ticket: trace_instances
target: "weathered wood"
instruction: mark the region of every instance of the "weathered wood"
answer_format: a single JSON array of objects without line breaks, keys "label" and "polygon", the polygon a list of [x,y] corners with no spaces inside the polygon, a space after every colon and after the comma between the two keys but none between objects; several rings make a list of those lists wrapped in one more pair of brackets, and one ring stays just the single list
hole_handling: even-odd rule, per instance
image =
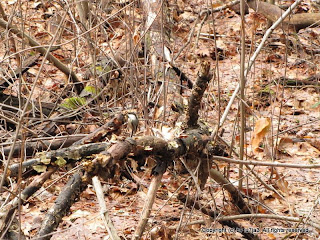
[{"label": "weathered wood", "polygon": [[209,71],[210,69],[210,63],[208,62],[203,62],[198,73],[198,78],[192,91],[192,95],[189,99],[188,108],[186,117],[186,121],[188,128],[193,128],[198,127],[198,121],[199,115],[200,105],[204,92],[206,89],[210,80],[212,79],[212,73],[211,75]]},{"label": "weathered wood", "polygon": [[[73,136],[71,135],[64,139],[58,138],[60,139],[45,140],[34,142],[26,142],[25,145],[25,153],[28,155],[34,154],[36,150],[37,151],[48,150],[48,149],[55,150],[61,148],[65,148],[70,146],[75,142],[84,137],[82,136]],[[22,144],[20,143],[22,142],[16,142],[14,150],[13,155],[16,156],[20,153]],[[6,157],[9,153],[12,146],[7,146],[3,148],[3,153]]]},{"label": "weathered wood", "polygon": [[25,38],[28,40],[28,44],[33,47],[37,47],[34,49],[43,55],[44,56],[48,55],[47,56],[48,61],[49,61],[61,71],[69,77],[70,77],[74,84],[75,84],[75,88],[78,94],[80,94],[83,88],[83,85],[79,80],[77,76],[71,69],[66,66],[59,60],[51,54],[50,53],[47,54],[47,53],[47,49],[43,47],[36,41],[30,36],[26,33],[24,33],[17,28],[0,18],[0,27],[1,27],[8,30],[16,35],[21,38]]},{"label": "weathered wood", "polygon": [[48,211],[42,223],[42,225],[38,233],[38,239],[44,240],[52,238],[50,234],[54,231],[62,219],[62,217],[66,215],[73,203],[78,199],[79,199],[79,195],[81,191],[81,176],[79,173],[75,173],[69,180],[67,184],[59,195],[55,202],[54,206]]},{"label": "weathered wood", "polygon": [[23,203],[24,202],[33,195],[36,191],[40,189],[46,180],[58,169],[57,167],[53,167],[48,171],[44,173],[31,182],[26,188],[22,191],[20,196],[17,196],[2,208],[0,214],[0,236],[2,235],[5,228],[6,228],[6,224],[8,224],[8,220],[11,219],[12,215],[17,208],[20,201]]},{"label": "weathered wood", "polygon": [[[299,14],[294,14],[284,20],[282,26],[288,27],[298,32],[301,28],[302,29],[309,27],[315,27],[319,26],[320,22],[320,13],[297,13]],[[249,7],[253,9],[257,12],[263,15],[269,20],[273,22],[280,18],[284,11],[279,7],[270,3],[257,0],[249,0],[248,3]]]},{"label": "weathered wood", "polygon": [[83,138],[72,144],[75,145],[80,145],[95,142],[101,141],[104,138],[111,135],[111,134],[116,133],[120,130],[121,126],[125,123],[125,116],[122,114],[118,114],[110,120],[105,124]]},{"label": "weathered wood", "polygon": [[[41,152],[36,154],[37,158],[31,159],[22,163],[22,172],[31,167],[40,164],[44,161],[46,166],[55,165],[56,158],[62,158],[68,162],[75,161],[79,160],[85,157],[102,152],[110,146],[110,143],[104,142],[102,143],[97,143],[81,145],[72,146],[65,148],[54,150],[47,152]],[[9,168],[9,176],[13,177],[17,176],[20,164],[12,164]]]}]

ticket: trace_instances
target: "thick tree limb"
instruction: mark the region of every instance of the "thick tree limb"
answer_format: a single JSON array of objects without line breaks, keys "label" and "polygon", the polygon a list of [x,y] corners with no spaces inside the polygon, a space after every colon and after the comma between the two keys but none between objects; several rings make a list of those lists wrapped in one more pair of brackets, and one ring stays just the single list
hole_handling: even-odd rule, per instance
[{"label": "thick tree limb", "polygon": [[[89,144],[72,146],[67,148],[60,149],[47,152],[41,152],[35,155],[38,158],[31,159],[22,163],[22,173],[27,168],[31,167],[38,164],[42,164],[42,162],[46,162],[47,166],[51,164],[54,165],[57,158],[62,158],[68,162],[71,161],[76,161],[90,155],[99,153],[103,151],[109,147],[111,143],[92,143],[94,144]],[[17,176],[20,164],[12,164],[9,168],[9,176]]]},{"label": "thick tree limb", "polygon": [[75,173],[69,180],[67,184],[56,200],[54,206],[48,211],[46,216],[42,223],[41,229],[39,231],[38,236],[40,240],[50,239],[51,237],[50,233],[54,231],[62,219],[66,214],[69,210],[71,206],[79,197],[81,190],[81,176],[79,173]]},{"label": "thick tree limb", "polygon": [[[47,150],[49,147],[51,150],[55,150],[61,148],[65,148],[70,146],[75,142],[84,137],[82,136],[73,136],[71,135],[66,138],[62,138],[49,140],[42,140],[38,142],[27,142],[25,145],[25,151],[27,155],[35,154],[33,152],[38,151]],[[16,156],[20,153],[22,144],[21,142],[17,142],[13,151],[13,155]],[[3,152],[5,156],[9,155],[10,150],[12,146],[7,146],[3,148]]]},{"label": "thick tree limb", "polygon": [[[314,27],[319,26],[320,22],[320,13],[300,13],[296,14],[293,14],[290,18],[284,19],[283,24],[292,28],[297,32],[301,29],[303,29],[307,27]],[[278,7],[278,6],[265,2],[258,0],[249,1],[248,2],[249,7],[253,9],[257,12],[263,15],[269,20],[273,22],[274,22],[281,17],[281,16],[285,11]]]},{"label": "thick tree limb", "polygon": [[212,79],[212,75],[209,73],[210,67],[210,66],[209,62],[203,62],[201,65],[200,70],[198,73],[198,78],[193,88],[191,97],[189,99],[188,109],[187,112],[186,121],[188,128],[193,128],[198,126],[198,122],[200,105],[204,92],[206,89],[210,80]]}]

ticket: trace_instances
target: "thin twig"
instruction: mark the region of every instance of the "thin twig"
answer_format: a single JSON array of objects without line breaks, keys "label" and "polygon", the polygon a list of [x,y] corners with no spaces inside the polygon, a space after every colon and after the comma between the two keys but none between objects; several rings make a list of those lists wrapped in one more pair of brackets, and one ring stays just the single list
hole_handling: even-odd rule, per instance
[{"label": "thin twig", "polygon": [[300,168],[305,168],[309,169],[314,168],[320,168],[320,164],[312,164],[314,165],[306,164],[292,164],[282,163],[268,162],[252,161],[248,161],[238,160],[220,156],[213,156],[213,159],[227,162],[232,163],[240,164],[241,163],[245,165],[267,166],[278,167]]},{"label": "thin twig", "polygon": [[159,175],[153,177],[147,195],[145,204],[139,221],[138,225],[134,234],[132,238],[133,240],[137,239],[141,239],[142,235],[148,221],[148,219],[150,215],[152,207],[153,204],[156,196],[156,193],[160,185],[163,174],[159,174]]},{"label": "thin twig", "polygon": [[[301,218],[302,220],[303,218],[294,217],[290,217],[278,215],[270,214],[238,214],[240,215],[229,216],[225,216],[217,217],[216,220],[226,221],[231,220],[244,219],[261,218],[276,219],[293,222],[301,222]],[[303,221],[305,224],[313,227],[319,230],[320,230],[320,225],[309,220],[307,221]],[[195,221],[187,223],[186,225],[205,224],[206,224],[205,220],[197,220],[199,221]],[[176,225],[175,226],[171,226],[168,228],[173,230],[176,229]]]},{"label": "thin twig", "polygon": [[120,240],[120,237],[119,237],[115,228],[109,216],[108,212],[104,198],[104,195],[101,184],[97,176],[96,176],[92,178],[92,182],[96,193],[100,208],[100,213],[104,223],[109,235],[112,240]]},{"label": "thin twig", "polygon": [[[298,0],[290,6],[282,15],[266,32],[261,42],[255,52],[250,59],[248,66],[245,71],[245,76],[246,78],[248,74],[256,59],[260,52],[261,52],[262,48],[270,35],[277,26],[282,23],[287,16],[291,13],[293,9],[297,7],[297,5],[303,0]],[[238,84],[232,95],[226,108],[220,120],[219,126],[221,127],[225,121],[233,103],[240,89],[240,84]]]}]

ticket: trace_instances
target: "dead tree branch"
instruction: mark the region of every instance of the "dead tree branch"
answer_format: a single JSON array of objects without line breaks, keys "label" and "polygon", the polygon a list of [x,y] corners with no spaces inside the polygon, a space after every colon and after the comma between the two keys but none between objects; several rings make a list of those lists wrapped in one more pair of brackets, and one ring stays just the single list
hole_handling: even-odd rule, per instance
[{"label": "dead tree branch", "polygon": [[82,188],[81,185],[81,176],[79,173],[75,173],[69,180],[67,184],[55,202],[54,206],[49,210],[42,223],[41,229],[39,231],[38,235],[39,239],[43,240],[51,238],[51,234],[56,228],[71,206],[79,197]]},{"label": "dead tree branch", "polygon": [[17,196],[6,205],[4,207],[1,211],[0,214],[0,236],[4,234],[4,230],[8,221],[12,216],[12,215],[17,208],[20,201],[24,202],[30,197],[38,190],[39,190],[47,179],[59,168],[55,167],[54,167],[49,170],[38,177],[33,181],[32,181],[30,185],[25,188],[22,192],[20,196],[21,197]]},{"label": "dead tree branch", "polygon": [[[202,207],[200,203],[189,197],[182,193],[181,192],[178,196],[178,198],[181,202],[186,203],[186,206],[190,208],[194,208],[209,216],[214,220],[218,219],[217,218],[221,213],[218,211],[213,211],[204,207]],[[234,229],[238,229],[241,234],[247,239],[259,239],[259,237],[249,232],[246,232],[244,227],[241,226],[237,223],[232,220],[218,220],[219,223],[225,226],[227,226]]]},{"label": "dead tree branch", "polygon": [[[44,56],[46,56],[47,50],[46,48],[42,47],[39,43],[26,33],[22,31],[0,18],[0,27],[4,28],[9,30],[16,35],[21,38],[25,37],[28,41],[28,44],[33,47],[38,47],[34,49]],[[47,56],[48,61],[50,62],[66,75],[68,76],[66,77],[71,77],[72,82],[75,84],[75,88],[78,94],[80,94],[83,88],[83,84],[80,82],[78,78],[74,72],[55,57],[52,54],[48,53]]]},{"label": "dead tree branch", "polygon": [[101,184],[98,178],[99,177],[93,177],[92,182],[95,189],[96,193],[100,208],[101,216],[105,224],[106,230],[107,228],[108,233],[112,240],[120,240],[120,238],[117,233],[115,228],[109,216],[104,198],[104,195]]},{"label": "dead tree branch", "polygon": [[189,100],[188,108],[186,116],[186,121],[188,128],[193,128],[198,126],[198,122],[200,106],[200,103],[202,99],[204,92],[206,89],[210,80],[212,79],[212,75],[209,73],[210,67],[210,66],[209,62],[205,62],[201,64],[201,67],[198,74],[198,78],[192,91],[192,94]]}]

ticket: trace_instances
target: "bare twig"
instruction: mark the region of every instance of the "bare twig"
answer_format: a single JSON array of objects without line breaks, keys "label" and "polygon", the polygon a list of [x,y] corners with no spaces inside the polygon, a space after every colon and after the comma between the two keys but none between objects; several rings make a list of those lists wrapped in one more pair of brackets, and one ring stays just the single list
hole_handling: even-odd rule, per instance
[{"label": "bare twig", "polygon": [[[292,11],[302,0],[298,0],[290,6],[282,15],[266,32],[258,47],[255,52],[252,56],[244,73],[244,74],[246,78],[257,57],[262,49],[262,48],[270,35],[276,27],[284,21],[284,20]],[[220,120],[219,126],[221,127],[225,121],[232,105],[240,89],[240,84],[238,84],[233,94],[230,99],[228,104]]]},{"label": "bare twig", "polygon": [[293,164],[281,163],[269,162],[251,161],[246,161],[233,159],[220,156],[213,156],[213,159],[226,162],[239,164],[241,163],[245,165],[267,166],[276,167],[280,167],[299,168],[305,168],[309,169],[314,168],[320,168],[320,164],[312,164],[314,165],[306,164]]},{"label": "bare twig", "polygon": [[[304,218],[292,217],[285,216],[270,214],[238,214],[240,215],[228,216],[219,216],[215,219],[217,220],[221,220],[222,221],[227,220],[247,219],[258,218],[256,219],[263,218],[272,219],[276,219],[293,222],[302,222],[300,221]],[[311,226],[319,230],[320,230],[320,225],[317,223],[316,223],[309,220],[307,221],[303,221],[306,225]],[[197,220],[199,221],[195,221],[187,223],[186,225],[202,224],[206,224],[205,220]],[[176,225],[174,226],[170,226],[169,229],[176,229]]]},{"label": "bare twig", "polygon": [[160,185],[163,174],[159,174],[159,175],[153,177],[148,191],[146,200],[140,219],[137,227],[132,239],[135,240],[141,239],[142,235],[148,221],[148,219],[151,213],[152,206],[154,202],[156,195],[156,193]]},{"label": "bare twig", "polygon": [[20,38],[24,37],[28,39],[28,42],[30,46],[35,47],[39,47],[34,49],[39,52],[49,60],[55,66],[65,74],[69,77],[70,76],[74,84],[78,94],[79,94],[83,88],[82,84],[79,80],[75,73],[69,68],[65,65],[59,60],[51,54],[50,54],[46,48],[42,47],[39,43],[26,33],[21,31],[17,28],[2,19],[0,19],[0,27],[4,28],[8,28],[12,33],[16,34]]},{"label": "bare twig", "polygon": [[[241,97],[240,106],[240,127],[241,125],[240,132],[240,160],[244,160],[245,140],[245,129],[246,125],[245,120],[245,106],[244,102],[245,94],[245,85],[246,81],[245,70],[245,22],[244,18],[245,12],[245,0],[240,0],[241,25],[241,43],[240,64],[240,99]],[[243,164],[239,164],[239,189],[242,190],[243,180]]]},{"label": "bare twig", "polygon": [[200,14],[201,17],[204,14],[208,14],[208,15],[212,13],[219,12],[227,8],[229,8],[237,4],[239,4],[240,0],[235,0],[231,2],[221,6],[213,9],[209,9],[203,10]]},{"label": "bare twig", "polygon": [[106,228],[111,239],[114,240],[120,240],[120,237],[119,237],[115,228],[109,216],[105,202],[104,197],[104,195],[101,184],[97,176],[96,176],[92,178],[92,182],[96,192],[97,198],[99,203],[101,216],[104,222]]}]

